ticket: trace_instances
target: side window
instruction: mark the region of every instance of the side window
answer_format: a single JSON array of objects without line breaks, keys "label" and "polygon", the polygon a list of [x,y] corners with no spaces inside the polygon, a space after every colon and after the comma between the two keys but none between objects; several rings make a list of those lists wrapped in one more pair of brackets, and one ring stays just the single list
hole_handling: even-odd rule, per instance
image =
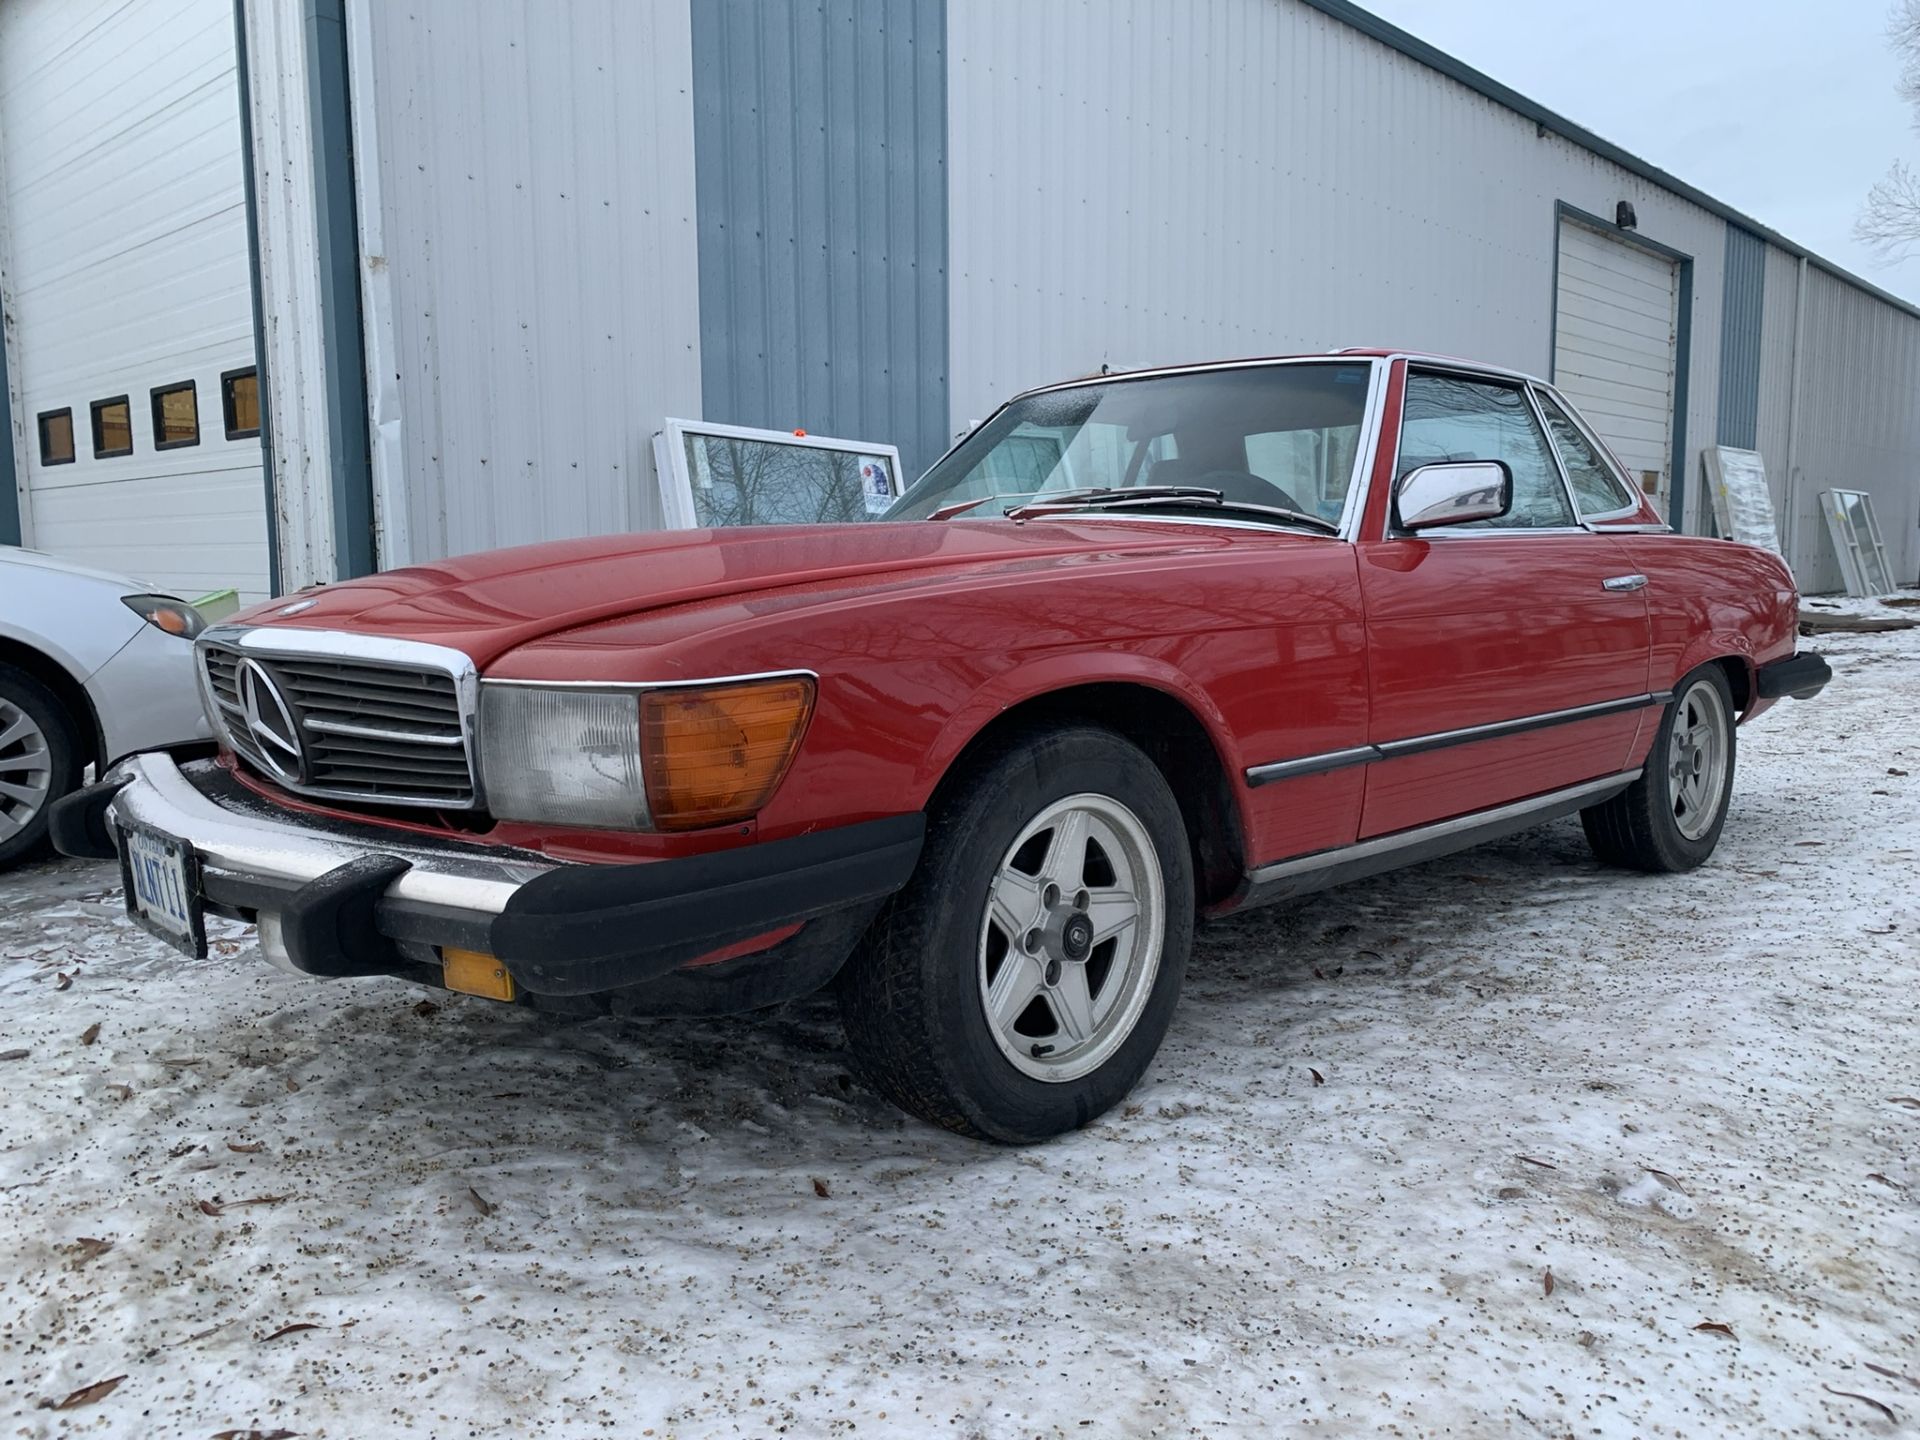
[{"label": "side window", "polygon": [[1497,460],[1507,463],[1513,475],[1513,504],[1506,516],[1457,528],[1549,528],[1574,526],[1575,517],[1546,440],[1520,387],[1455,376],[1415,372],[1407,379],[1397,472],[1400,477],[1424,465],[1448,461]]},{"label": "side window", "polygon": [[1584,515],[1595,515],[1618,511],[1636,504],[1635,497],[1628,493],[1606,462],[1562,408],[1547,394],[1536,392],[1577,503]]}]

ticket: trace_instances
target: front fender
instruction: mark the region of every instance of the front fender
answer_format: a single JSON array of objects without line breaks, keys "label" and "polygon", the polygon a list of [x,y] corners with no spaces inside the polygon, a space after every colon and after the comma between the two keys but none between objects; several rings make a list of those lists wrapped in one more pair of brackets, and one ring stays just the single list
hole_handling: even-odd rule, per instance
[{"label": "front fender", "polygon": [[992,677],[949,717],[932,746],[926,751],[916,778],[921,805],[964,749],[994,720],[1021,704],[1076,687],[1103,684],[1130,684],[1159,692],[1178,701],[1199,721],[1211,741],[1228,776],[1238,776],[1245,766],[1226,720],[1208,693],[1188,675],[1168,662],[1150,656],[1114,651],[1095,654],[1075,653],[1037,657]]}]

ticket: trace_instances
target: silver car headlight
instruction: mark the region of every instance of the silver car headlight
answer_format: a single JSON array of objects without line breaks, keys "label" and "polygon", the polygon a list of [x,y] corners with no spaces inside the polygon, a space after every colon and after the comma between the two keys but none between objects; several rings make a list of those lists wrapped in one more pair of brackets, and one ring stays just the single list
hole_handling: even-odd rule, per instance
[{"label": "silver car headlight", "polygon": [[640,756],[639,700],[636,692],[491,682],[481,685],[479,737],[480,761],[488,809],[496,818],[622,829],[644,828],[650,821]]}]

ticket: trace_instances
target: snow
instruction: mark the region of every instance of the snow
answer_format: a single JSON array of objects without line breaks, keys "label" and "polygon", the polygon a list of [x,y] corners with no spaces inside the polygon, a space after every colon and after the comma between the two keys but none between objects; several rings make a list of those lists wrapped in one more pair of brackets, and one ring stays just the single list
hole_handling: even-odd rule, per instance
[{"label": "snow", "polygon": [[[265,967],[227,925],[206,962],[184,962],[124,922],[107,866],[50,863],[0,880],[0,1055],[0,1142],[0,1424],[8,1436],[208,1436],[234,1427],[315,1437],[866,1435],[1912,1435],[1920,1408],[1920,772],[1920,722],[1920,633],[1822,636],[1838,675],[1826,696],[1778,708],[1743,732],[1735,810],[1715,861],[1689,877],[1651,879],[1598,869],[1572,823],[1203,930],[1168,1046],[1131,1104],[1083,1133],[1029,1152],[983,1148],[908,1121],[852,1084],[830,1002],[717,1022],[569,1022],[387,981],[305,982]],[[39,1405],[122,1374],[110,1395],[62,1412]]]}]

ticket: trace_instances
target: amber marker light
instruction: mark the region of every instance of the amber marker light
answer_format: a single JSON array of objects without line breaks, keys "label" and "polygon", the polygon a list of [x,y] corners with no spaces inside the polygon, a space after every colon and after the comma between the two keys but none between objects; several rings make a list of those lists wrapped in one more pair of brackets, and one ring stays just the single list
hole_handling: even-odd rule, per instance
[{"label": "amber marker light", "polygon": [[804,735],[814,705],[815,683],[811,677],[791,676],[643,692],[640,719],[642,765],[652,824],[659,830],[684,830],[750,819],[772,795],[784,777]]}]

